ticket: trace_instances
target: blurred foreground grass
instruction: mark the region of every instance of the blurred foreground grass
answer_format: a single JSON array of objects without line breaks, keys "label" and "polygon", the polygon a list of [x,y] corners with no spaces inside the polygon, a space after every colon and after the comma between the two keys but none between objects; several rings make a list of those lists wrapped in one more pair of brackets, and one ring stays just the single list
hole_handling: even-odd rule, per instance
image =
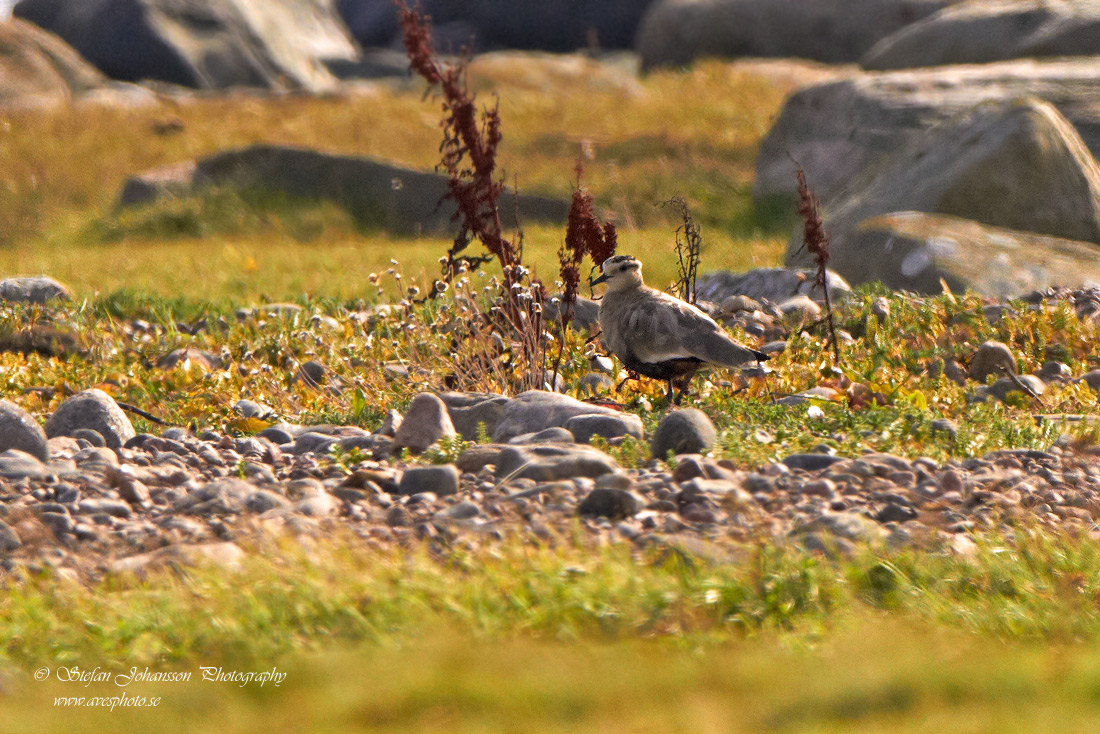
[{"label": "blurred foreground grass", "polygon": [[[12,664],[0,693],[0,721],[4,732],[96,731],[119,726],[194,732],[420,731],[679,732],[779,731],[950,732],[1088,730],[1100,710],[1100,656],[1093,643],[1100,638],[1100,555],[1095,539],[1021,533],[1016,538],[980,542],[972,555],[865,549],[849,560],[830,561],[789,548],[760,546],[725,556],[641,554],[569,543],[545,549],[514,542],[470,552],[373,551],[359,543],[320,542],[303,549],[253,554],[239,575],[212,568],[155,574],[143,580],[110,576],[87,587],[47,575],[7,581],[0,597],[0,652]],[[76,684],[57,681],[58,668],[192,671],[191,683]],[[53,696],[118,696],[161,696],[159,709],[66,709],[53,706]],[[286,672],[280,687],[203,682],[198,666],[222,666],[224,670]],[[42,665],[52,672],[44,683],[30,677]]]},{"label": "blurred foreground grass", "polygon": [[[319,732],[649,732],[699,734],[738,732],[1043,732],[1092,731],[1100,711],[1100,653],[1080,646],[1001,643],[943,631],[868,620],[813,651],[776,647],[774,640],[763,638],[693,653],[657,643],[627,642],[566,645],[525,640],[471,641],[460,634],[432,634],[401,649],[374,648],[300,658],[275,666],[287,676],[279,687],[203,682],[196,664],[191,683],[135,683],[125,688],[20,682],[17,696],[0,697],[0,715],[9,734],[66,731],[264,732],[268,734]],[[160,696],[158,708],[132,709],[63,708],[53,705],[55,696],[120,696]]]}]

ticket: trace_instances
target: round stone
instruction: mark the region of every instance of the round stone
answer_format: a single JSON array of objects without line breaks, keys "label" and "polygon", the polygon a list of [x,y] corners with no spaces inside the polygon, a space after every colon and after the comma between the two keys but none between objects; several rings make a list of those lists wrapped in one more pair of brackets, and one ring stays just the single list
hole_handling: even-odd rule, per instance
[{"label": "round stone", "polygon": [[987,341],[980,345],[969,363],[969,377],[976,381],[984,383],[989,375],[1001,378],[1006,371],[1013,375],[1017,374],[1016,360],[1008,346],[1001,342],[993,341]]},{"label": "round stone", "polygon": [[15,449],[31,455],[44,462],[49,460],[49,452],[46,433],[33,417],[19,406],[7,400],[0,400],[0,453],[9,449]]},{"label": "round stone", "polygon": [[670,452],[674,455],[703,453],[713,448],[717,439],[717,432],[709,417],[700,410],[690,408],[671,412],[663,418],[653,436],[651,443],[651,453],[654,458],[664,459]]},{"label": "round stone", "polygon": [[46,435],[51,438],[59,436],[71,436],[79,429],[90,429],[100,433],[109,449],[118,449],[137,434],[128,417],[111,397],[101,390],[93,388],[79,393],[65,400],[47,421],[45,427]]}]

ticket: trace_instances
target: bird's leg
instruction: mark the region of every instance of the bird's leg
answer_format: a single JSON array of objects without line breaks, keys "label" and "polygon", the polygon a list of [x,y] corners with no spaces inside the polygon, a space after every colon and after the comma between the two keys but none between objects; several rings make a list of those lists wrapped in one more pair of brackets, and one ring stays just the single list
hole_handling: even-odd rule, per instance
[{"label": "bird's leg", "polygon": [[677,405],[681,404],[684,397],[690,393],[690,384],[697,370],[693,369],[677,378],[678,385],[680,389],[680,393],[675,402]]},{"label": "bird's leg", "polygon": [[619,392],[624,385],[629,381],[636,381],[640,380],[638,373],[628,369],[627,372],[627,376],[615,387],[615,392]]},{"label": "bird's leg", "polygon": [[670,398],[672,391],[673,385],[675,385],[679,388],[679,392],[671,402],[677,405],[682,404],[683,399],[688,391],[691,378],[693,373],[688,373],[690,374],[669,381],[670,391]]},{"label": "bird's leg", "polygon": [[667,385],[666,400],[667,404],[671,406],[674,402],[674,387],[672,378],[667,379]]}]

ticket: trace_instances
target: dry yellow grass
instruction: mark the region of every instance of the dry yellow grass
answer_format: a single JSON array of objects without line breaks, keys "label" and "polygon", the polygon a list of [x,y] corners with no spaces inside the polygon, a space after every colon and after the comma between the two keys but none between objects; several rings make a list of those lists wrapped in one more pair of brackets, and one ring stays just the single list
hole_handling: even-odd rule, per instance
[{"label": "dry yellow grass", "polygon": [[[183,294],[212,297],[265,293],[283,298],[306,292],[337,296],[355,295],[359,271],[377,268],[398,250],[411,275],[433,267],[445,244],[441,241],[397,241],[358,232],[345,216],[312,215],[322,220],[308,238],[279,226],[235,232],[229,237],[165,242],[128,234],[108,246],[92,237],[87,224],[108,216],[123,181],[131,174],[232,147],[261,142],[308,146],[336,152],[368,155],[427,169],[437,161],[439,102],[411,83],[377,87],[343,97],[266,99],[241,95],[129,108],[80,105],[44,111],[0,111],[0,272],[45,272],[69,282],[82,292],[108,291],[123,285],[164,295]],[[584,181],[624,230],[624,248],[658,246],[670,254],[676,222],[655,204],[676,195],[687,196],[711,246],[710,268],[778,260],[779,238],[760,234],[748,192],[757,145],[788,90],[784,85],[712,62],[685,74],[661,73],[640,80],[582,57],[487,56],[475,64],[471,82],[486,104],[499,99],[504,125],[500,167],[522,191],[564,197],[573,189],[577,157],[584,159]],[[542,271],[550,264],[564,232],[531,230],[528,250]],[[176,123],[177,132],[164,133],[165,122]],[[663,280],[672,275],[659,265],[656,274]]]}]

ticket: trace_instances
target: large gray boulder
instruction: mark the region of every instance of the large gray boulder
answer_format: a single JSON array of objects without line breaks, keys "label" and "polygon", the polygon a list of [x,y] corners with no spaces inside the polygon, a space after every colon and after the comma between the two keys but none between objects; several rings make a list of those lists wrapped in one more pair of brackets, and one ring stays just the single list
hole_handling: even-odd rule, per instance
[{"label": "large gray boulder", "polygon": [[777,195],[793,200],[797,185],[792,157],[804,167],[811,187],[822,201],[828,200],[875,160],[894,152],[932,126],[949,119],[981,102],[1036,97],[1052,103],[1077,129],[1092,152],[1100,151],[1100,107],[1096,103],[1096,90],[1100,84],[1100,65],[1090,58],[1052,61],[1016,61],[993,64],[858,74],[839,80],[804,88],[791,96],[760,148],[753,191],[757,199]]},{"label": "large gray boulder", "polygon": [[14,19],[6,22],[0,22],[0,106],[32,107],[70,101],[84,93],[102,86],[107,80],[100,73],[62,40],[31,23]]},{"label": "large gray boulder", "polygon": [[1095,244],[989,226],[972,221],[944,215],[915,212],[898,212],[870,218],[862,222],[846,244],[846,248],[864,263],[864,277],[869,281],[878,280],[895,289],[924,293],[942,292],[941,279],[955,292],[969,290],[998,299],[1012,298],[1052,286],[1081,287],[1100,284],[1100,249]]},{"label": "large gray boulder", "polygon": [[[441,201],[449,189],[445,176],[396,166],[371,158],[333,154],[307,149],[273,145],[256,145],[216,154],[196,162],[179,163],[133,177],[124,184],[117,203],[123,206],[147,203],[161,197],[191,195],[208,186],[248,189],[256,188],[306,199],[331,201],[341,206],[363,223],[404,234],[436,234],[454,231],[454,202]],[[517,198],[506,192],[499,200],[500,209],[506,220],[517,210],[523,222],[564,222],[568,214],[568,202],[523,194]]]},{"label": "large gray boulder", "polygon": [[[820,303],[824,303],[824,291],[816,282],[816,269],[782,268],[758,268],[740,273],[725,271],[712,271],[699,276],[696,283],[697,300],[719,304],[733,296],[744,296],[758,301],[765,300],[775,303],[782,303],[798,296],[806,296]],[[827,269],[826,276],[830,299],[835,302],[851,294],[851,286],[832,269]]]},{"label": "large gray boulder", "polygon": [[[902,210],[951,215],[991,225],[1069,239],[1100,243],[1100,169],[1070,123],[1050,104],[1032,99],[982,104],[926,132],[857,177],[847,189],[823,207],[830,238],[831,267],[853,284],[881,280],[894,287],[911,286],[918,290],[938,290],[934,281],[906,279],[902,263],[909,254],[889,248],[862,250],[859,227],[866,219]],[[809,265],[811,256],[802,250],[802,232],[793,236],[785,258],[790,265]],[[910,266],[911,275],[921,275]]]},{"label": "large gray boulder", "polygon": [[93,388],[81,392],[66,399],[50,417],[45,424],[46,435],[50,438],[61,436],[72,436],[74,431],[82,429],[90,429],[98,432],[105,440],[107,447],[117,450],[137,434],[128,417],[111,397],[101,390]]},{"label": "large gray boulder", "polygon": [[14,7],[14,14],[57,34],[110,77],[124,81],[159,80],[195,88],[212,89],[245,86],[318,92],[332,90],[338,82],[326,65],[353,62],[358,56],[357,49],[332,7],[332,0],[159,0],[23,0]]},{"label": "large gray boulder", "polygon": [[986,63],[1021,58],[1060,56],[1083,56],[1100,54],[1100,2],[1092,0],[973,0],[947,7],[931,16],[905,27],[878,42],[860,61],[865,68],[883,70],[955,64]]},{"label": "large gray boulder", "polygon": [[620,471],[620,467],[613,458],[592,447],[581,445],[538,444],[523,446],[510,446],[503,449],[496,460],[496,475],[499,480],[532,479],[536,481],[551,481],[581,477],[593,478]]},{"label": "large gray boulder", "polygon": [[855,62],[877,42],[901,28],[948,5],[953,0],[662,0],[651,7],[641,23],[636,44],[644,68],[684,65],[699,57],[796,57],[828,62]]},{"label": "large gray boulder", "polygon": [[[542,0],[538,2],[516,2],[512,0],[422,0],[414,5],[433,18],[433,39],[438,50],[454,52],[464,45],[474,48],[507,48],[570,51],[595,45],[605,48],[627,48],[632,45],[639,22],[652,0]],[[364,46],[391,45],[400,33],[392,0],[338,0],[338,7],[356,39]]]}]

